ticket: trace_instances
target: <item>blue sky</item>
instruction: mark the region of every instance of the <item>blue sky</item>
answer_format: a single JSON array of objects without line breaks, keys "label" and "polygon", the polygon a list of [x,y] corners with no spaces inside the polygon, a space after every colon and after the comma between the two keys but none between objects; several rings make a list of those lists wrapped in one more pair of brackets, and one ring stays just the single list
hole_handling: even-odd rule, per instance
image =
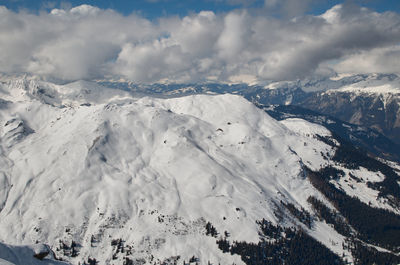
[{"label": "blue sky", "polygon": [[[183,16],[192,13],[196,13],[203,10],[210,10],[218,13],[225,12],[242,7],[258,9],[264,5],[263,0],[170,0],[119,0],[115,1],[107,0],[96,0],[98,1],[88,0],[84,1],[80,0],[71,0],[67,1],[61,0],[47,0],[43,1],[29,0],[0,0],[0,5],[3,5],[10,9],[15,11],[22,10],[28,10],[31,12],[38,12],[42,10],[48,10],[54,7],[59,8],[66,8],[76,6],[83,4],[87,4],[99,7],[103,9],[113,9],[125,15],[132,13],[138,13],[147,18],[152,19],[160,17],[176,15]],[[400,12],[400,0],[354,0],[353,2],[380,12],[387,11],[391,11]],[[339,0],[298,0],[308,3],[305,12],[311,14],[320,14],[334,5],[343,2]]]}]

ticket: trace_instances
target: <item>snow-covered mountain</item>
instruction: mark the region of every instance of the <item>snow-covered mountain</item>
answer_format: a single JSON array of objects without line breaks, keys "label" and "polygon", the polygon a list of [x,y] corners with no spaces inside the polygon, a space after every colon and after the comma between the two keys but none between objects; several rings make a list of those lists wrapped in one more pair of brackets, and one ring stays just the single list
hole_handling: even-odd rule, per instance
[{"label": "snow-covered mountain", "polygon": [[295,105],[337,118],[343,121],[368,128],[373,129],[389,138],[399,145],[400,143],[400,78],[394,74],[360,74],[356,75],[349,75],[318,79],[302,80],[295,82],[285,82],[273,83],[265,87],[268,90],[257,89],[252,93],[242,93],[250,100],[263,104]]},{"label": "snow-covered mountain", "polygon": [[[399,168],[397,164],[362,156],[359,151],[335,138],[327,128],[298,118],[276,120],[241,96],[229,94],[215,95],[192,95],[181,97],[155,97],[81,81],[64,85],[57,85],[31,77],[15,78],[2,77],[0,91],[0,164],[0,264],[22,264],[14,255],[29,256],[32,251],[19,250],[9,245],[47,244],[56,258],[74,264],[202,264],[258,264],[312,260],[319,264],[340,263],[346,261],[361,264],[363,260],[360,250],[379,259],[399,260],[397,236],[400,232],[399,188]],[[382,220],[365,228],[363,213],[373,213]],[[357,206],[362,212],[353,211],[346,206]],[[50,252],[43,262],[52,262]]]},{"label": "snow-covered mountain", "polygon": [[398,144],[400,144],[400,78],[395,75],[369,75],[358,82],[348,85],[344,85],[337,89],[332,89],[322,92],[315,93],[300,104],[309,108],[315,111],[334,116],[344,121],[372,128],[387,136]]},{"label": "snow-covered mountain", "polygon": [[337,118],[343,121],[373,129],[389,138],[400,146],[400,77],[394,74],[356,74],[354,75],[339,75],[332,77],[311,78],[302,80],[281,82],[271,82],[266,85],[253,85],[239,84],[235,85],[221,84],[170,84],[138,85],[133,83],[104,81],[100,82],[108,86],[127,89],[139,92],[167,96],[177,96],[207,93],[231,93],[241,95],[253,102],[264,105],[295,105]]}]

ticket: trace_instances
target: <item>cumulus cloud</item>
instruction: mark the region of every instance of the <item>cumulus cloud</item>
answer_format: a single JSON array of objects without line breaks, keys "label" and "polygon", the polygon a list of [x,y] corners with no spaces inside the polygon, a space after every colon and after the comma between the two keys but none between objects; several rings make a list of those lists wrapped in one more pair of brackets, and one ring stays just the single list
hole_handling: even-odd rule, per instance
[{"label": "cumulus cloud", "polygon": [[372,49],[371,51],[364,51],[349,55],[339,62],[329,64],[329,62],[326,64],[339,73],[389,73],[398,72],[400,68],[400,46],[391,46],[389,47]]},{"label": "cumulus cloud", "polygon": [[[68,10],[54,9],[48,13],[32,14],[21,12],[17,13],[0,6],[0,71],[7,73],[26,72],[66,80],[89,79],[107,77],[121,77],[137,82],[157,82],[161,80],[168,80],[172,82],[200,82],[209,80],[222,81],[239,80],[241,76],[249,80],[287,80],[300,78],[317,73],[326,73],[331,69],[350,72],[399,72],[400,17],[398,13],[378,13],[367,9],[354,6],[340,5],[333,7],[320,16],[303,15],[292,18],[278,18],[243,9],[221,14],[205,11],[181,18],[177,17],[161,18],[157,21],[151,21],[137,15],[124,16],[112,10],[103,10],[93,6],[83,5]],[[300,5],[305,8],[313,0],[303,0]],[[278,1],[267,0],[266,5],[279,5]],[[284,0],[280,5],[289,5],[290,0]]]}]

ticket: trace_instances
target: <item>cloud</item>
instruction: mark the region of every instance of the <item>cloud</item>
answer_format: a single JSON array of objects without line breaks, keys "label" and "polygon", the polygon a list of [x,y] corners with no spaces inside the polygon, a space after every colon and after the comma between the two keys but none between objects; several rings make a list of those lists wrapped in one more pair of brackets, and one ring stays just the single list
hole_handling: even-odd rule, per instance
[{"label": "cloud", "polygon": [[354,54],[347,56],[341,61],[339,63],[331,64],[330,67],[339,73],[390,73],[397,72],[393,69],[400,69],[400,46],[391,46],[389,47],[372,49],[371,51],[365,51]]},{"label": "cloud", "polygon": [[231,13],[225,16],[224,21],[224,26],[216,43],[218,50],[219,57],[220,57],[226,61],[235,61],[236,57],[245,49],[246,42],[249,37],[250,29],[250,23],[246,21],[248,15],[244,12],[240,14],[236,13]]},{"label": "cloud", "polygon": [[[249,80],[289,80],[327,72],[330,68],[340,72],[346,71],[350,72],[365,71],[399,72],[400,15],[396,13],[379,13],[353,5],[349,6],[345,4],[332,7],[320,16],[303,15],[292,18],[278,18],[244,9],[218,14],[208,11],[198,12],[182,18],[176,17],[161,18],[157,21],[151,21],[137,15],[124,16],[112,10],[103,10],[93,6],[83,5],[69,9],[54,9],[47,13],[31,14],[24,12],[17,13],[0,6],[0,71],[7,73],[25,72],[65,80],[89,79],[107,77],[121,77],[137,82],[157,82],[161,80],[169,80],[173,82],[200,82],[210,80],[222,81],[239,80],[241,76]],[[312,1],[304,0],[301,5],[307,6]],[[291,0],[280,2],[289,5]],[[266,2],[272,6],[279,3]]]}]

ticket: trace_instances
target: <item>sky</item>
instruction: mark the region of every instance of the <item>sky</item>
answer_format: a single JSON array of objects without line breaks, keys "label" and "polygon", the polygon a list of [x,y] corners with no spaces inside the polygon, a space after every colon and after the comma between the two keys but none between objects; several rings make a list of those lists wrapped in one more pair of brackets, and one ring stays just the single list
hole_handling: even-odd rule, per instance
[{"label": "sky", "polygon": [[[129,1],[125,0],[99,0],[95,1],[91,0],[84,1],[80,0],[56,0],[58,1],[50,0],[41,1],[35,0],[0,0],[0,4],[15,11],[24,10],[28,10],[32,12],[48,11],[54,8],[69,8],[85,4],[96,6],[103,9],[113,9],[124,15],[128,15],[132,13],[140,14],[149,19],[156,19],[162,16],[173,16],[171,15],[185,16],[191,13],[197,13],[201,11],[208,10],[212,11],[216,13],[225,12],[240,8],[251,8],[258,9],[263,8],[266,4],[270,6],[277,5],[276,2],[286,2],[279,0],[186,0],[133,0]],[[289,1],[293,7],[297,9],[296,11],[311,14],[320,14],[334,5],[342,3],[344,1],[336,0],[314,0],[305,1],[300,0],[298,1]],[[359,0],[353,2],[359,5],[373,9],[380,12],[389,11],[400,12],[400,1],[396,0]],[[273,15],[277,16],[283,14],[276,9]],[[298,9],[299,5],[294,5],[295,2],[301,2],[301,8]]]},{"label": "sky", "polygon": [[129,80],[140,83],[169,82],[248,82],[292,80],[318,76],[330,76],[339,73],[400,73],[400,0],[337,1],[333,0],[196,0],[178,1],[173,0],[103,1],[66,1],[0,0],[0,72],[8,74],[27,73],[64,81],[108,78]]}]

